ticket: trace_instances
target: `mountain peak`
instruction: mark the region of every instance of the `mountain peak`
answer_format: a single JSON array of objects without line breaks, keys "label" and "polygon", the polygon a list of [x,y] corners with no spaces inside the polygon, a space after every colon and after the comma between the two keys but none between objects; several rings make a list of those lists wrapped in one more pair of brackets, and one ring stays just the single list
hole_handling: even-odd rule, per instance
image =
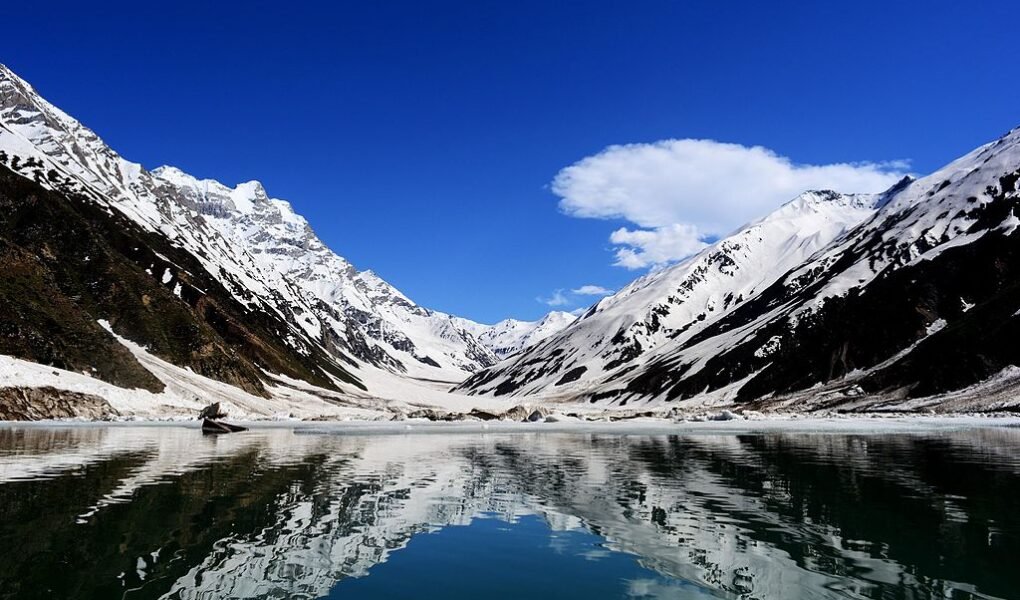
[{"label": "mountain peak", "polygon": [[550,311],[538,321],[542,324],[551,323],[558,323],[569,324],[576,320],[577,316],[571,312],[561,311]]},{"label": "mountain peak", "polygon": [[526,321],[510,318],[505,319],[491,326],[484,326],[476,324],[469,324],[481,343],[486,346],[500,358],[507,358],[541,342],[559,333],[575,321],[576,317],[569,313],[561,311],[553,311],[534,321]]},{"label": "mountain peak", "polygon": [[570,319],[570,325],[550,341],[521,357],[497,365],[461,385],[470,392],[521,395],[535,393],[579,381],[582,386],[603,376],[632,369],[652,355],[686,342],[774,283],[780,277],[848,230],[875,213],[875,194],[842,194],[827,189],[804,192],[768,215],[741,228],[683,262],[639,278],[615,294],[602,299],[579,320],[564,312],[546,318]]},{"label": "mountain peak", "polygon": [[215,181],[207,179],[201,180],[189,174],[177,167],[169,165],[163,165],[150,171],[152,176],[175,185],[182,186],[197,187],[203,184],[209,184],[222,185]]},{"label": "mountain peak", "polygon": [[288,201],[271,198],[263,185],[258,179],[240,183],[232,187],[213,179],[200,179],[176,167],[165,165],[154,169],[150,172],[153,177],[177,187],[188,191],[207,207],[218,204],[211,214],[215,216],[224,216],[232,212],[270,222],[284,223],[301,229],[307,227],[307,221],[295,212]]},{"label": "mountain peak", "polygon": [[807,190],[790,201],[786,204],[798,204],[815,207],[836,207],[873,208],[877,195],[868,193],[842,193],[829,189],[821,189],[817,190]]}]

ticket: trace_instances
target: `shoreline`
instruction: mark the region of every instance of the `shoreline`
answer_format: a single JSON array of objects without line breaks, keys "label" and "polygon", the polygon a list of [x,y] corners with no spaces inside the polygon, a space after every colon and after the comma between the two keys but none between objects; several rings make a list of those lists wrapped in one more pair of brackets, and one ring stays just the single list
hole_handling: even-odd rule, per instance
[{"label": "shoreline", "polygon": [[[296,434],[355,435],[530,433],[621,434],[650,434],[664,435],[710,433],[749,434],[776,432],[785,433],[901,433],[905,434],[980,428],[1020,428],[1020,416],[1013,413],[990,414],[922,415],[880,415],[816,416],[800,414],[770,415],[747,419],[691,421],[674,421],[658,418],[645,418],[611,422],[577,420],[552,422],[464,421],[449,422],[424,420],[374,421],[230,420],[248,428],[253,432],[288,429]],[[195,419],[139,420],[109,420],[55,419],[31,421],[0,421],[0,429],[93,428],[107,427],[126,428],[152,428],[175,427],[199,430],[202,422]]]}]

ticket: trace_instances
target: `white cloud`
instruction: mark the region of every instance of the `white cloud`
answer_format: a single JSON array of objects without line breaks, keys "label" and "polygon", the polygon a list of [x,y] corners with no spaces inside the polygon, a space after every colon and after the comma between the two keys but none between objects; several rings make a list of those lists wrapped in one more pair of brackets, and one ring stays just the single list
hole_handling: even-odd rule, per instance
[{"label": "white cloud", "polygon": [[615,292],[610,289],[597,285],[588,284],[571,290],[572,293],[577,295],[594,296],[605,296],[610,295]]},{"label": "white cloud", "polygon": [[552,307],[564,306],[571,303],[564,293],[564,289],[556,289],[550,297],[547,298],[541,297],[536,298],[537,301]]},{"label": "white cloud", "polygon": [[821,165],[798,164],[762,146],[749,147],[707,140],[671,139],[648,144],[613,145],[562,170],[554,178],[551,189],[561,198],[559,206],[568,215],[583,218],[624,219],[640,229],[620,228],[609,239],[616,247],[616,264],[629,268],[640,268],[667,263],[686,257],[703,247],[705,238],[724,236],[742,224],[764,215],[806,190],[831,189],[843,192],[877,192],[888,188],[905,174],[908,166],[904,161],[881,163],[841,163]]},{"label": "white cloud", "polygon": [[577,296],[607,296],[613,294],[613,290],[598,285],[588,284],[569,290],[569,294],[565,288],[556,289],[549,297],[537,297],[536,301],[551,307],[563,307],[577,303]]},{"label": "white cloud", "polygon": [[631,269],[636,269],[654,265],[661,265],[696,253],[706,246],[697,227],[689,224],[680,223],[648,230],[630,230],[622,227],[610,235],[610,242],[617,246],[615,265]]}]

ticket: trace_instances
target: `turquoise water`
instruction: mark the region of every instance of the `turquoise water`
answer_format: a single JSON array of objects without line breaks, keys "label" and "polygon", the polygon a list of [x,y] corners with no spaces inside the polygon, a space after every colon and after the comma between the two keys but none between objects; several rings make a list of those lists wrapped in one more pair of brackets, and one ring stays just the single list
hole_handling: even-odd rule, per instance
[{"label": "turquoise water", "polygon": [[854,598],[917,599],[1020,598],[1020,429],[996,428],[890,434],[832,433],[696,434],[677,436],[572,433],[361,435],[270,429],[218,437],[181,427],[6,427],[0,427],[0,598],[567,598]]}]

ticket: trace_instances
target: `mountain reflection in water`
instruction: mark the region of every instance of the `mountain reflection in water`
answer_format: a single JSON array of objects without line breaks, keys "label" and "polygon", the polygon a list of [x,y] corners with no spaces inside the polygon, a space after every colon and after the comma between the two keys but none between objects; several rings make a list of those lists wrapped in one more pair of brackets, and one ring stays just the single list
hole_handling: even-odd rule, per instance
[{"label": "mountain reflection in water", "polygon": [[[611,556],[622,562],[560,562],[522,544],[507,568],[534,582],[536,594],[557,577],[579,581],[644,574],[617,588],[601,587],[603,596],[765,598],[1017,598],[1020,586],[1020,430],[1003,428],[872,435],[837,433],[698,434],[673,436],[537,433],[346,435],[267,429],[214,438],[181,427],[0,427],[0,598],[279,598],[364,597],[397,592],[380,585],[396,582],[427,597],[415,578],[455,579],[485,585],[480,573],[495,573],[480,549],[495,518],[506,535],[541,535],[588,559]],[[576,597],[597,597],[579,585]],[[437,552],[452,554],[449,561],[436,561]],[[426,557],[438,566],[425,570]]]}]

